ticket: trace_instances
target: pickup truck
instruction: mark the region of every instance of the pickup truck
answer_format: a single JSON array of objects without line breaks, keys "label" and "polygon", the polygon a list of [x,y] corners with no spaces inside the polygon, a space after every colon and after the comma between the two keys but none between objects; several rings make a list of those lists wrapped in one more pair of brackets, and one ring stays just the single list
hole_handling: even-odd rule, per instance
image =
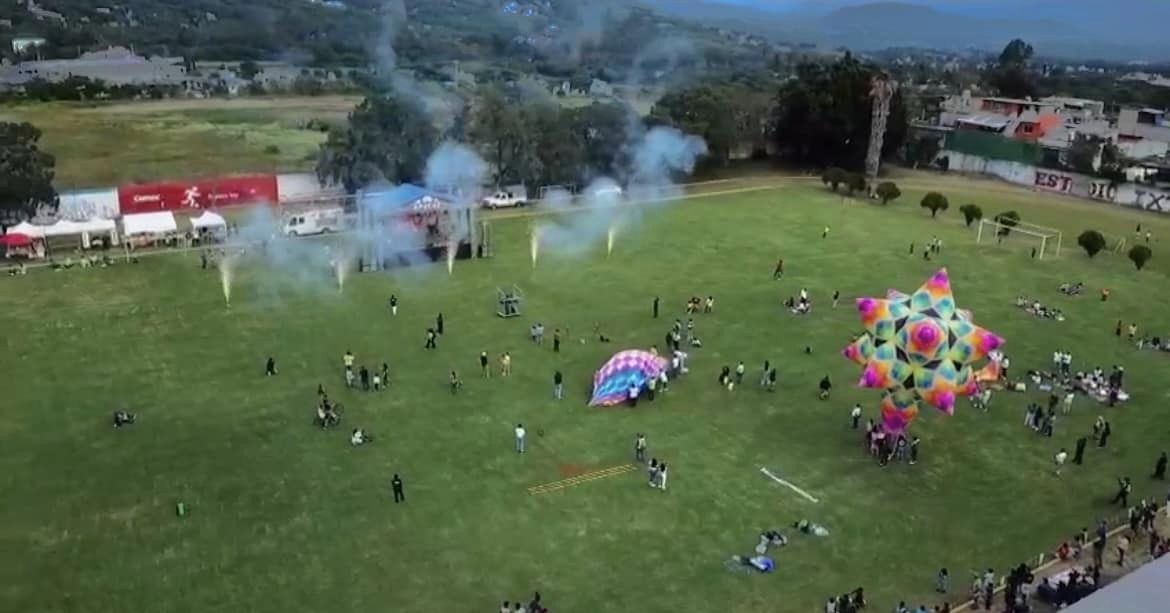
[{"label": "pickup truck", "polygon": [[527,204],[526,199],[512,192],[499,191],[483,199],[482,204],[483,208],[488,209],[492,209],[522,207]]}]

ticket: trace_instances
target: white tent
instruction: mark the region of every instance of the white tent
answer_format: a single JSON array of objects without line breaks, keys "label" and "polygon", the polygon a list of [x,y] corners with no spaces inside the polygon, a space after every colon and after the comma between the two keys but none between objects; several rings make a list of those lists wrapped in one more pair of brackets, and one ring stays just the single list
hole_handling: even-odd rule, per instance
[{"label": "white tent", "polygon": [[220,215],[210,211],[204,211],[199,217],[190,218],[190,222],[194,230],[226,228],[226,220]]},{"label": "white tent", "polygon": [[164,234],[177,231],[177,225],[173,213],[166,211],[156,212],[126,215],[122,217],[123,233],[128,236],[147,234]]},{"label": "white tent", "polygon": [[86,221],[80,221],[60,220],[51,225],[43,227],[44,236],[48,237],[87,234],[108,234],[116,231],[116,224],[113,220],[105,219],[91,219]]},{"label": "white tent", "polygon": [[28,222],[22,222],[15,226],[9,227],[6,232],[8,234],[21,234],[35,239],[44,237],[45,235],[43,226],[34,225]]}]

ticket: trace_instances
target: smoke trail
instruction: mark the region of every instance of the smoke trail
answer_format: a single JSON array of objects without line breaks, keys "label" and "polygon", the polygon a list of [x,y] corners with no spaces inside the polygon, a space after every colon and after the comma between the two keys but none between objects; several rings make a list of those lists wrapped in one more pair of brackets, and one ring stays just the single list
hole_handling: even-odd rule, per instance
[{"label": "smoke trail", "polygon": [[438,83],[417,81],[411,72],[400,67],[399,58],[394,46],[401,30],[407,26],[407,13],[403,0],[385,0],[381,12],[382,25],[374,47],[374,53],[377,71],[383,83],[391,87],[405,99],[413,102],[445,133],[451,128],[462,108],[462,104],[458,97]]}]

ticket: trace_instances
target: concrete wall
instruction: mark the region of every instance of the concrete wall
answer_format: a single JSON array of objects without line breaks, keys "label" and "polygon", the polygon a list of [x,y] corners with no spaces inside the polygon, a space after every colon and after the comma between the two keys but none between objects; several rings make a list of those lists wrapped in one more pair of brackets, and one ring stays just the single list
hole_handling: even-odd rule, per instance
[{"label": "concrete wall", "polygon": [[952,151],[944,151],[939,155],[949,157],[949,169],[953,171],[994,176],[1008,182],[1038,190],[1068,195],[1121,206],[1166,214],[1170,214],[1170,192],[1132,183],[1112,184],[1106,180],[1073,173],[1044,169],[1025,164],[979,157]]}]

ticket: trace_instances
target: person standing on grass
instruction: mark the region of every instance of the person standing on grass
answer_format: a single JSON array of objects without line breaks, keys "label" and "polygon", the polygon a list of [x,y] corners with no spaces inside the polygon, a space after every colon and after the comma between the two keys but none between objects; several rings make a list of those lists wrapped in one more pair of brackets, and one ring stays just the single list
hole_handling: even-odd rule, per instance
[{"label": "person standing on grass", "polygon": [[561,344],[561,332],[558,327],[554,329],[553,344],[553,351],[559,353]]},{"label": "person standing on grass", "polygon": [[396,295],[392,294],[389,299],[389,305],[392,315],[392,316],[396,316],[398,311],[398,299]]},{"label": "person standing on grass", "polygon": [[648,401],[653,402],[656,396],[656,386],[658,381],[658,377],[649,377],[646,383],[646,387],[647,397]]},{"label": "person standing on grass", "polygon": [[363,391],[370,391],[370,374],[368,369],[364,365],[359,368],[359,377],[361,385]]},{"label": "person standing on grass", "polygon": [[1128,505],[1128,496],[1133,488],[1130,480],[1128,477],[1118,478],[1118,491],[1114,498],[1112,499],[1111,504],[1116,504],[1120,503],[1120,508],[1126,508]]},{"label": "person standing on grass", "polygon": [[1165,480],[1168,460],[1167,452],[1163,451],[1161,453],[1156,461],[1152,477],[1154,479],[1161,480]]},{"label": "person standing on grass", "polygon": [[380,374],[376,372],[372,373],[372,387],[374,391],[381,391],[383,387],[382,379]]},{"label": "person standing on grass", "polygon": [[426,330],[426,336],[425,334],[426,341],[423,349],[437,349],[436,337],[436,333],[434,329],[428,327]]},{"label": "person standing on grass", "polygon": [[660,298],[657,296],[655,296],[652,303],[652,315],[655,320],[659,317],[659,312]]},{"label": "person standing on grass", "polygon": [[738,362],[735,371],[735,382],[737,386],[741,385],[742,383],[745,372],[745,365],[742,360]]},{"label": "person standing on grass", "polygon": [[437,314],[436,321],[435,330],[438,335],[444,335],[444,318],[441,312]]},{"label": "person standing on grass", "polygon": [[822,237],[823,239],[827,238],[828,235],[830,231],[830,227],[826,225],[823,230]]},{"label": "person standing on grass", "polygon": [[640,390],[636,384],[631,384],[628,390],[627,394],[629,405],[632,408],[636,407]]},{"label": "person standing on grass", "polygon": [[853,430],[858,430],[862,412],[861,404],[857,403],[853,408],[850,415],[851,417],[851,426]]},{"label": "person standing on grass", "polygon": [[525,447],[526,431],[522,424],[518,423],[514,429],[515,443],[515,451],[522,454],[525,452]]},{"label": "person standing on grass", "polygon": [[391,483],[393,496],[394,496],[394,502],[398,504],[405,501],[403,481],[397,473],[393,475]]},{"label": "person standing on grass", "polygon": [[1077,465],[1082,465],[1084,453],[1088,441],[1087,437],[1083,436],[1077,439],[1074,454],[1073,463]]},{"label": "person standing on grass", "polygon": [[453,369],[450,373],[450,388],[452,394],[456,394],[461,387],[462,383],[458,376],[457,372]]},{"label": "person standing on grass", "polygon": [[778,280],[783,277],[784,269],[784,262],[783,258],[779,258],[775,267],[773,275],[773,280]]},{"label": "person standing on grass", "polygon": [[713,312],[715,301],[714,297],[710,294],[706,299],[703,310],[703,312],[708,314]]},{"label": "person standing on grass", "polygon": [[824,400],[828,399],[830,395],[832,384],[829,376],[827,374],[819,383],[819,399]]},{"label": "person standing on grass", "polygon": [[770,369],[768,376],[768,391],[772,393],[775,389],[777,380],[777,371],[775,367]]},{"label": "person standing on grass", "polygon": [[1128,327],[1128,338],[1131,342],[1134,340],[1137,333],[1138,327],[1136,323],[1131,323]]},{"label": "person standing on grass", "polygon": [[918,460],[918,452],[920,441],[920,437],[914,437],[911,441],[909,445],[909,464],[912,465],[916,464]]},{"label": "person standing on grass", "polygon": [[770,368],[770,364],[769,360],[765,360],[763,363],[759,385],[762,387],[766,387],[767,385]]},{"label": "person standing on grass", "polygon": [[554,372],[553,380],[554,386],[554,398],[557,400],[563,400],[563,375],[561,371],[558,370]]},{"label": "person standing on grass", "polygon": [[485,351],[481,351],[479,361],[481,368],[481,378],[490,378],[490,373],[488,353]]},{"label": "person standing on grass", "polygon": [[1098,446],[1100,448],[1106,448],[1108,439],[1111,434],[1111,427],[1110,423],[1106,420],[1103,424],[1100,434]]},{"label": "person standing on grass", "polygon": [[1063,399],[1063,409],[1062,407],[1063,414],[1068,415],[1071,413],[1072,406],[1075,398],[1075,393],[1072,391],[1068,391],[1065,395]]},{"label": "person standing on grass", "polygon": [[1066,461],[1068,456],[1067,451],[1063,448],[1062,448],[1054,455],[1055,474],[1058,478],[1061,474],[1062,468]]},{"label": "person standing on grass", "polygon": [[347,350],[343,357],[343,363],[345,370],[349,371],[352,370],[356,359],[353,353]]},{"label": "person standing on grass", "polygon": [[837,308],[840,296],[840,292],[838,290],[834,290],[832,297],[832,308]]},{"label": "person standing on grass", "polygon": [[1118,554],[1118,566],[1125,566],[1125,557],[1130,544],[1128,537],[1124,533],[1119,536],[1116,547]]},{"label": "person standing on grass", "polygon": [[1123,322],[1119,319],[1116,323],[1114,332],[1116,337],[1120,338],[1122,336],[1122,332]]},{"label": "person standing on grass", "polygon": [[509,377],[511,373],[511,357],[509,352],[505,352],[501,355],[500,362],[501,377]]},{"label": "person standing on grass", "polygon": [[645,435],[639,432],[636,436],[634,451],[635,451],[635,461],[640,463],[645,461],[645,457],[647,446],[647,441]]},{"label": "person standing on grass", "polygon": [[658,477],[658,488],[663,491],[666,491],[667,487],[667,480],[668,472],[666,463],[662,462],[659,466]]},{"label": "person standing on grass", "polygon": [[265,376],[277,376],[277,370],[275,360],[270,355],[266,362],[265,372]]},{"label": "person standing on grass", "polygon": [[936,576],[936,592],[942,594],[948,593],[949,585],[949,571],[944,567],[939,570]]}]

